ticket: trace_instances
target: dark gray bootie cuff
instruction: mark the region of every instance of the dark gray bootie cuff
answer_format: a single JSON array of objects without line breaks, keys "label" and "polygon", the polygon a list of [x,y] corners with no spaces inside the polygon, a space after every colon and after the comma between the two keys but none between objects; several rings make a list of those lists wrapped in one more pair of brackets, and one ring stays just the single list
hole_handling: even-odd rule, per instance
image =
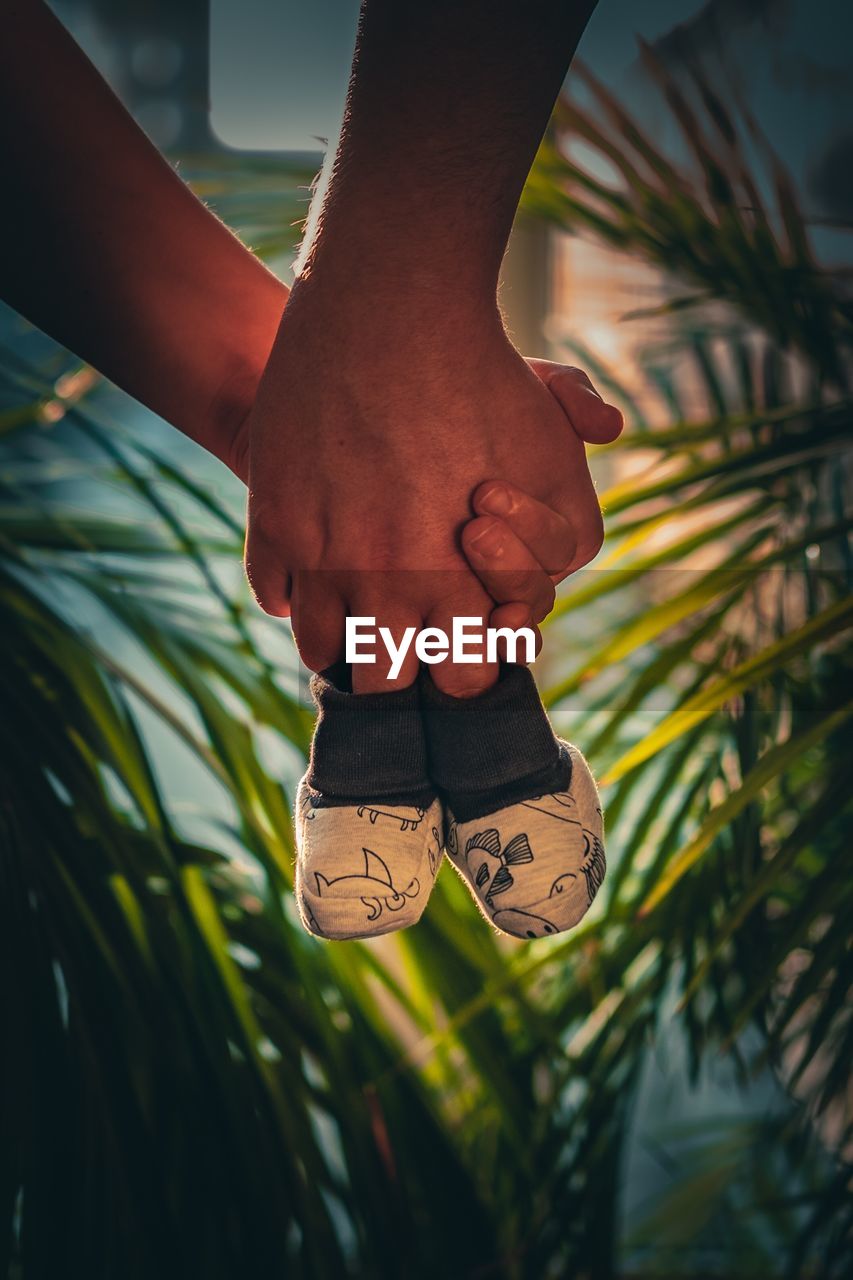
[{"label": "dark gray bootie cuff", "polygon": [[306,782],[319,795],[321,804],[336,805],[382,799],[387,803],[428,807],[436,795],[428,776],[425,739],[417,684],[405,689],[376,694],[352,694],[348,669],[340,666],[311,677],[310,687],[318,712]]},{"label": "dark gray bootie cuff", "polygon": [[501,664],[498,683],[479,697],[459,699],[440,692],[427,672],[421,671],[420,692],[429,763],[429,776],[444,794],[456,821],[469,821],[534,796],[567,790],[571,779],[571,761],[567,752],[562,752],[529,669],[521,665]]}]

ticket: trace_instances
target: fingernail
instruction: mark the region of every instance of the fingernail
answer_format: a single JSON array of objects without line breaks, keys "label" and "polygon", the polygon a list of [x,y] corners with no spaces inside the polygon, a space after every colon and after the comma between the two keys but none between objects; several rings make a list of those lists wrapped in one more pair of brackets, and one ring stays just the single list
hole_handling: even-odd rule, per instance
[{"label": "fingernail", "polygon": [[497,523],[490,523],[480,527],[477,531],[470,536],[469,545],[479,555],[486,558],[498,558],[503,554],[504,548],[502,529]]},{"label": "fingernail", "polygon": [[478,505],[484,508],[493,514],[500,516],[510,515],[513,511],[515,505],[512,496],[506,488],[500,486],[496,486],[480,494]]}]

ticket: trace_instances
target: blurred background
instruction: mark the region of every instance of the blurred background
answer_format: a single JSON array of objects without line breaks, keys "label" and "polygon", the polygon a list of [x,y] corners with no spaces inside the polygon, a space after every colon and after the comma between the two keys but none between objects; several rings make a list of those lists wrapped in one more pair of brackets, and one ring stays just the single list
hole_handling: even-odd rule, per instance
[{"label": "blurred background", "polygon": [[[520,349],[582,365],[627,414],[624,437],[592,457],[609,531],[597,564],[563,585],[536,674],[559,731],[582,744],[603,784],[610,873],[590,915],[570,937],[523,944],[489,934],[457,879],[445,867],[424,921],[407,933],[364,943],[326,945],[302,933],[293,904],[291,802],[313,723],[288,631],[253,607],[240,568],[244,493],[232,475],[8,310],[0,310],[0,832],[0,946],[4,947],[2,1096],[2,1273],[14,1277],[488,1277],[846,1277],[853,1264],[850,955],[850,507],[853,167],[851,10],[840,2],[601,0],[528,182],[504,270],[501,299]],[[355,6],[244,0],[56,0],[55,9],[144,127],[206,201],[287,279],[312,180],[339,117],[354,30]]]}]

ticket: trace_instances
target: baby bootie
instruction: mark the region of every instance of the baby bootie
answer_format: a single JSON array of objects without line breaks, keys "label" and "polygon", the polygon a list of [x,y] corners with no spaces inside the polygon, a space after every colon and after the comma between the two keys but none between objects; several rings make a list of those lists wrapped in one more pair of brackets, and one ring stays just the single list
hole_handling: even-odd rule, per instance
[{"label": "baby bootie", "polygon": [[483,915],[501,931],[525,939],[557,934],[576,925],[590,906],[605,876],[602,810],[594,780],[579,749],[555,737],[528,668],[504,664],[497,685],[478,698],[454,699],[440,692],[431,681],[422,678],[421,693],[432,777],[446,800],[446,854],[467,883]]},{"label": "baby bootie", "polygon": [[311,688],[318,712],[309,768],[298,787],[295,818],[297,855],[295,881],[296,899],[304,927],[316,936],[337,940],[377,936],[416,923],[425,908],[440,864],[444,840],[442,805],[426,773],[426,751],[417,687],[387,693],[355,695],[340,686],[348,679],[344,668],[312,677]]}]

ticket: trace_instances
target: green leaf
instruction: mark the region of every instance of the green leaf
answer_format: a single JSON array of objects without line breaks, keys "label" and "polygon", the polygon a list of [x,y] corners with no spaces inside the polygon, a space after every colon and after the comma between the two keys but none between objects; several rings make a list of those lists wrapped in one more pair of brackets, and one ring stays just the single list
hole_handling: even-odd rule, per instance
[{"label": "green leaf", "polygon": [[605,786],[622,777],[696,724],[706,719],[732,699],[786,666],[797,656],[811,651],[814,646],[846,631],[853,622],[853,601],[846,599],[834,604],[796,630],[766,648],[690,699],[669,716],[648,736],[625,754],[608,772],[602,781]]},{"label": "green leaf", "polygon": [[710,847],[717,835],[780,774],[786,770],[814,745],[821,742],[853,714],[853,700],[820,719],[812,726],[768,750],[735,790],[723,802],[715,808],[690,841],[670,860],[656,886],[643,902],[639,910],[640,916],[649,914],[670,893],[673,887],[694,865]]}]

